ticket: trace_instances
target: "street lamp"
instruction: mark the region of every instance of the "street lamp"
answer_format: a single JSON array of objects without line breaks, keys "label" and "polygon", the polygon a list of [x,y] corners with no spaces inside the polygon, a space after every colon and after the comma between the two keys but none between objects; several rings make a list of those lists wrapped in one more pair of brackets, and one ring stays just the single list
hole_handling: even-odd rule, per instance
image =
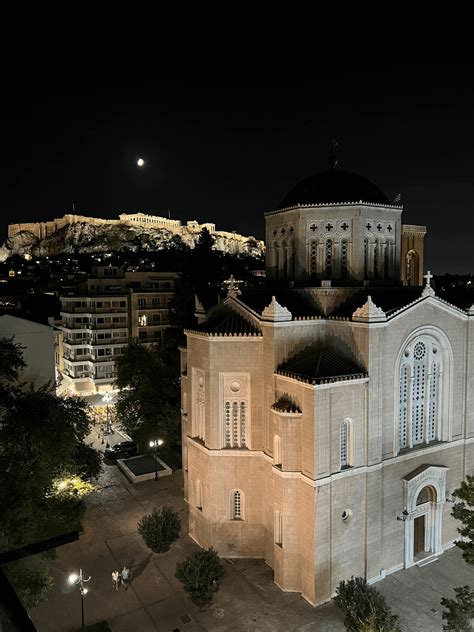
[{"label": "street lamp", "polygon": [[112,400],[112,397],[107,391],[103,397],[103,402],[105,403],[106,407],[106,429],[105,433],[107,434],[111,434],[112,432],[110,423],[109,418],[109,404]]},{"label": "street lamp", "polygon": [[84,595],[87,594],[88,590],[84,585],[86,583],[92,578],[90,577],[86,579],[84,578],[82,569],[80,569],[79,574],[75,573],[70,573],[68,580],[71,585],[78,585],[81,597],[81,610],[82,632],[85,630],[84,625]]},{"label": "street lamp", "polygon": [[157,447],[161,446],[164,443],[162,439],[156,439],[149,442],[150,447],[154,447],[154,453],[155,473],[155,480],[158,480],[157,456]]}]

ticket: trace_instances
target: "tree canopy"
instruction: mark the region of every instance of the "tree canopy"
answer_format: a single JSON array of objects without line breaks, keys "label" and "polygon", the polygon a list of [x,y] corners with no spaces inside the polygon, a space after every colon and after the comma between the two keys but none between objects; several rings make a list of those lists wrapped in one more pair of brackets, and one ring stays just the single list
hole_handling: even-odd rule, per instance
[{"label": "tree canopy", "polygon": [[465,481],[461,481],[461,487],[452,493],[458,500],[454,506],[452,511],[452,515],[461,522],[461,527],[458,528],[458,533],[462,536],[462,540],[457,541],[456,544],[463,552],[462,554],[465,561],[469,564],[474,564],[474,476],[467,476]]},{"label": "tree canopy", "polygon": [[161,437],[170,445],[176,445],[180,439],[180,361],[177,347],[182,338],[181,331],[173,328],[165,331],[162,339],[152,346],[146,346],[137,341],[130,342],[125,351],[116,361],[117,373],[116,386],[120,391],[117,398],[116,411],[122,427],[129,434],[141,445],[148,445],[148,441]]},{"label": "tree canopy", "polygon": [[18,370],[24,365],[20,348],[12,340],[0,339],[0,383],[10,395],[2,401],[0,432],[0,544],[0,550],[7,550],[78,528],[85,510],[83,500],[72,493],[66,497],[56,493],[55,485],[58,480],[76,475],[87,477],[98,474],[100,470],[100,458],[97,452],[83,443],[90,430],[90,422],[86,402],[78,398],[58,398],[51,388],[46,386],[36,390],[18,382]]}]

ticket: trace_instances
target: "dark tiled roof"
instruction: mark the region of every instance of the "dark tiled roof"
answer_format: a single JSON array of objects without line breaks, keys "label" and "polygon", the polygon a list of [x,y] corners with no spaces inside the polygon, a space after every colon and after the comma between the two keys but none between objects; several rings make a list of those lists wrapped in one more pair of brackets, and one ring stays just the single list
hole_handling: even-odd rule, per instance
[{"label": "dark tiled roof", "polygon": [[239,313],[225,304],[216,306],[209,314],[208,320],[196,327],[194,331],[211,334],[222,335],[260,335],[260,329],[249,320],[245,318]]},{"label": "dark tiled roof", "polygon": [[342,378],[357,378],[366,376],[366,372],[352,359],[345,356],[340,352],[322,345],[314,345],[303,350],[289,360],[279,366],[277,370],[278,373],[315,384],[319,384],[328,381],[337,381]]},{"label": "dark tiled roof", "polygon": [[353,203],[362,202],[386,205],[389,201],[383,192],[374,184],[360,175],[335,169],[332,169],[313,175],[300,182],[288,193],[279,206],[280,209],[289,207],[299,204],[315,204],[353,202]]},{"label": "dark tiled roof", "polygon": [[289,310],[294,317],[307,316],[322,316],[321,311],[314,300],[312,299],[310,291],[306,291],[302,289],[270,289],[250,289],[246,290],[238,297],[240,301],[259,314],[270,304],[273,296],[275,296],[278,303]]}]

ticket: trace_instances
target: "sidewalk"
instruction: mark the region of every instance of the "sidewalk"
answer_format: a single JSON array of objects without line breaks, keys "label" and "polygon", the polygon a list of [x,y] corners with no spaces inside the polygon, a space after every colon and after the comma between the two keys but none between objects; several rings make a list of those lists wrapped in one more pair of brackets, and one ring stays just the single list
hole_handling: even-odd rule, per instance
[{"label": "sidewalk", "polygon": [[[100,490],[88,498],[89,511],[84,524],[85,532],[78,541],[58,549],[58,558],[50,564],[55,583],[48,600],[31,613],[39,632],[67,632],[80,630],[80,595],[66,583],[69,573],[82,567],[86,576],[92,575],[85,601],[86,625],[107,620],[113,632],[172,632],[176,627],[182,632],[204,630],[215,632],[235,631],[268,632],[341,632],[345,630],[340,613],[332,602],[314,610],[299,594],[282,592],[273,582],[273,572],[263,561],[246,559],[225,561],[226,576],[210,607],[200,610],[190,600],[174,576],[176,564],[198,547],[186,534],[187,512],[182,489],[182,473],[178,471],[163,479],[130,485],[114,465],[106,466],[99,480]],[[474,582],[472,569],[462,562],[459,552],[453,549],[441,556],[438,562],[396,573],[376,585],[401,619],[402,629],[408,631],[438,632],[442,630],[440,597],[452,595],[451,587]],[[148,550],[136,531],[138,519],[155,506],[172,505],[180,514],[183,526],[180,539],[167,554],[157,555]],[[131,569],[131,584],[127,591],[122,586],[118,592],[112,587],[111,574],[114,569],[121,570],[124,564]]]}]

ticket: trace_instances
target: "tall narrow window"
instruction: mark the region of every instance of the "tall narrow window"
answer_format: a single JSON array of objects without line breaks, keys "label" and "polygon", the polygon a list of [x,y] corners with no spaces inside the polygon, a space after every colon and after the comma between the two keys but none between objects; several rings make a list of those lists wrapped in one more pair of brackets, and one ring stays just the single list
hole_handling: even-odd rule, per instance
[{"label": "tall narrow window", "polygon": [[436,437],[437,407],[438,409],[438,387],[439,377],[438,362],[432,362],[430,380],[429,407],[428,430],[428,441],[433,441]]},{"label": "tall narrow window", "polygon": [[348,243],[345,239],[341,241],[341,257],[340,262],[341,274],[341,278],[347,278],[348,274]]},{"label": "tall narrow window", "polygon": [[241,447],[246,447],[246,403],[243,401],[230,401],[228,400],[224,402],[225,446],[230,448]]},{"label": "tall narrow window", "polygon": [[349,434],[348,421],[346,420],[341,423],[340,430],[340,468],[342,469],[348,467],[349,463],[348,456],[348,436]]},{"label": "tall narrow window", "polygon": [[425,406],[425,359],[426,349],[424,343],[420,341],[416,343],[413,351],[414,361],[413,390],[413,445],[422,443],[423,439]]},{"label": "tall narrow window", "polygon": [[281,546],[282,544],[282,515],[279,510],[275,510],[274,515],[274,539],[275,543]]},{"label": "tall narrow window", "polygon": [[391,275],[390,264],[390,243],[388,240],[385,244],[384,249],[384,278],[388,279]]},{"label": "tall narrow window", "polygon": [[333,255],[333,243],[332,239],[327,239],[325,246],[325,273],[326,277],[332,277]]},{"label": "tall narrow window", "polygon": [[317,241],[313,240],[310,245],[310,272],[313,276],[317,274]]},{"label": "tall narrow window", "polygon": [[231,520],[243,520],[243,493],[239,490],[234,490],[231,494]]},{"label": "tall narrow window", "polygon": [[375,240],[374,246],[373,265],[373,275],[375,279],[379,278],[379,241]]},{"label": "tall narrow window", "polygon": [[195,504],[198,509],[202,510],[202,485],[201,480],[197,479],[195,482]]},{"label": "tall narrow window", "polygon": [[281,466],[282,461],[281,448],[281,439],[279,435],[275,435],[274,437],[273,448],[273,461],[274,465]]},{"label": "tall narrow window", "polygon": [[408,413],[408,382],[409,368],[407,364],[403,364],[400,371],[399,390],[399,448],[402,449],[407,447]]},{"label": "tall narrow window", "polygon": [[364,278],[368,280],[368,240],[369,239],[365,238],[364,243]]}]

